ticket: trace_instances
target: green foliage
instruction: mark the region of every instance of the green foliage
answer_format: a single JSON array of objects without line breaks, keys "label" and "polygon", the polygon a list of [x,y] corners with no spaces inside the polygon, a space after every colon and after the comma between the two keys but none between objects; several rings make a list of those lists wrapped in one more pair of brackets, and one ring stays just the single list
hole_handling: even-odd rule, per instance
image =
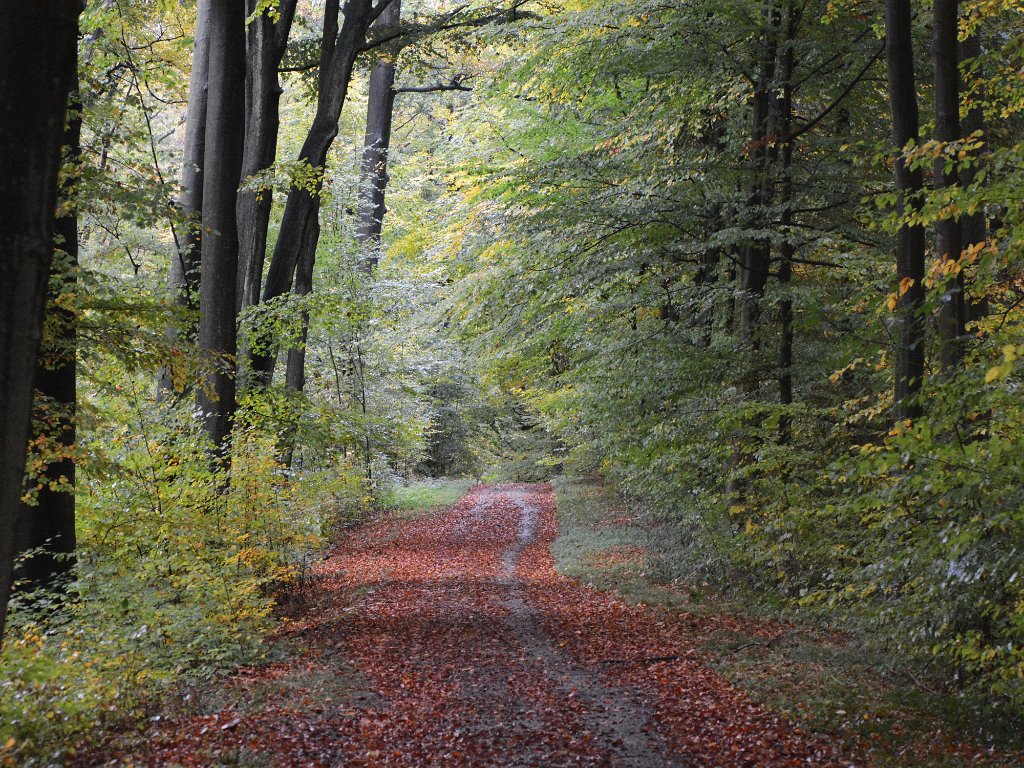
[{"label": "green foliage", "polygon": [[4,725],[0,740],[15,739],[11,754],[24,760],[62,743],[66,749],[101,723],[129,719],[142,713],[183,677],[208,677],[263,657],[262,638],[273,624],[274,597],[279,588],[306,574],[333,515],[357,513],[364,491],[358,469],[332,466],[329,484],[316,474],[290,478],[277,461],[277,436],[249,425],[252,419],[244,410],[235,431],[231,470],[213,470],[206,435],[188,413],[169,408],[155,411],[151,403],[134,410],[122,407],[125,400],[143,403],[144,382],[131,382],[97,396],[95,413],[117,417],[93,427],[81,445],[78,509],[80,547],[76,575],[66,598],[44,614],[38,599],[28,595],[13,611],[0,682],[0,709]]},{"label": "green foliage", "polygon": [[[498,75],[475,99],[458,139],[466,160],[436,210],[448,212],[442,242],[458,285],[450,310],[488,365],[486,376],[529,407],[553,438],[547,464],[603,474],[673,534],[658,541],[673,578],[784,606],[809,608],[956,690],[976,692],[1018,714],[1024,704],[1020,575],[1022,539],[1018,397],[1021,341],[1019,80],[991,80],[1019,62],[1021,48],[994,30],[1019,28],[1019,11],[1009,3],[966,4],[964,24],[982,29],[983,59],[965,63],[968,103],[986,112],[986,132],[947,144],[924,139],[904,149],[907,161],[931,175],[933,167],[979,172],[968,185],[923,194],[920,212],[895,213],[887,102],[871,81],[885,76],[877,24],[841,4],[806,5],[791,30],[795,73],[793,162],[783,164],[782,137],[752,141],[754,90],[772,20],[760,2],[686,3],[588,1],[562,5],[541,22],[525,22],[513,47],[503,32],[490,32]],[[893,310],[904,286],[893,285],[892,246],[899,226],[983,214],[990,232],[986,243],[967,243],[959,261],[929,256],[925,308],[929,361],[939,361],[941,340],[932,319],[950,298],[950,280],[960,275],[976,315],[962,341],[966,355],[957,372],[930,368],[921,398],[923,419],[891,425]],[[758,246],[773,256],[764,295],[743,291],[738,266]],[[918,24],[920,51],[928,51],[926,13]],[[792,363],[779,358],[786,332],[791,333]],[[782,397],[784,373],[792,377],[792,398]],[[780,322],[787,304],[792,309],[788,330]]]}]

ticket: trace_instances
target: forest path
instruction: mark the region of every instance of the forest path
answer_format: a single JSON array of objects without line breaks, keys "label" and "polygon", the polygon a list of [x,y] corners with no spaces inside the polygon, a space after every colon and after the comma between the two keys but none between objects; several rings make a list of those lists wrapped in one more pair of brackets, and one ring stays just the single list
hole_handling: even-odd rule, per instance
[{"label": "forest path", "polygon": [[348,533],[324,567],[318,599],[290,624],[281,641],[300,645],[301,653],[290,661],[242,671],[227,687],[227,698],[206,704],[210,714],[165,720],[153,727],[146,748],[106,754],[101,760],[156,765],[525,767],[596,766],[618,767],[847,765],[830,746],[817,743],[784,719],[757,706],[702,664],[682,628],[669,617],[557,576],[548,547],[557,535],[554,498],[548,485],[478,486],[450,509],[411,520],[387,519]]}]

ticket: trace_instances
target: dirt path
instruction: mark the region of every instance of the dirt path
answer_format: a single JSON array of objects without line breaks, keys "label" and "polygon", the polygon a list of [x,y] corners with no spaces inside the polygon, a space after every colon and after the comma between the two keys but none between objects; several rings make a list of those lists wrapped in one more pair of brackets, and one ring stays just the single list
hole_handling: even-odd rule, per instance
[{"label": "dirt path", "polygon": [[178,718],[155,724],[145,749],[109,746],[99,764],[298,766],[536,766],[602,766],[617,767],[847,765],[829,745],[819,744],[779,717],[757,707],[704,666],[685,640],[686,630],[665,617],[557,576],[547,547],[557,534],[552,493],[545,485],[479,487],[448,511],[410,521],[384,521],[351,534],[325,565],[321,596],[285,633],[302,651],[294,661],[242,672],[230,685],[225,700],[209,703],[210,714]]}]

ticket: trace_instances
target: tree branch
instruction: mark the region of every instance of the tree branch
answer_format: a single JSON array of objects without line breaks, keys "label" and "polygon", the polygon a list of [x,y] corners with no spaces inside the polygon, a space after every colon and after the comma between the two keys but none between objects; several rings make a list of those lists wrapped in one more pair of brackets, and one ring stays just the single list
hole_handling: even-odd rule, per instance
[{"label": "tree branch", "polygon": [[394,94],[415,93],[425,93],[451,91],[472,92],[472,88],[463,84],[460,79],[453,79],[449,84],[440,83],[432,85],[414,86],[406,86],[394,89]]}]

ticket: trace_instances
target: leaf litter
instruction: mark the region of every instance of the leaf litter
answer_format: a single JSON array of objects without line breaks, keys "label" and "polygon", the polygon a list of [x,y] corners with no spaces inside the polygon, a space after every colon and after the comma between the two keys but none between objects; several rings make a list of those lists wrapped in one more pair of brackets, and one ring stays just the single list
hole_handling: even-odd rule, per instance
[{"label": "leaf litter", "polygon": [[346,533],[321,567],[318,595],[286,623],[276,640],[300,649],[289,661],[240,670],[228,685],[234,694],[229,702],[210,714],[164,717],[151,723],[144,738],[118,739],[80,756],[78,765],[431,766],[450,768],[493,766],[550,768],[576,766],[636,768],[686,766],[852,766],[835,745],[806,733],[785,718],[756,704],[709,668],[694,647],[692,625],[557,575],[549,548],[558,533],[553,493],[548,485],[507,485],[475,487],[455,505],[430,516],[402,520],[389,517]]}]

